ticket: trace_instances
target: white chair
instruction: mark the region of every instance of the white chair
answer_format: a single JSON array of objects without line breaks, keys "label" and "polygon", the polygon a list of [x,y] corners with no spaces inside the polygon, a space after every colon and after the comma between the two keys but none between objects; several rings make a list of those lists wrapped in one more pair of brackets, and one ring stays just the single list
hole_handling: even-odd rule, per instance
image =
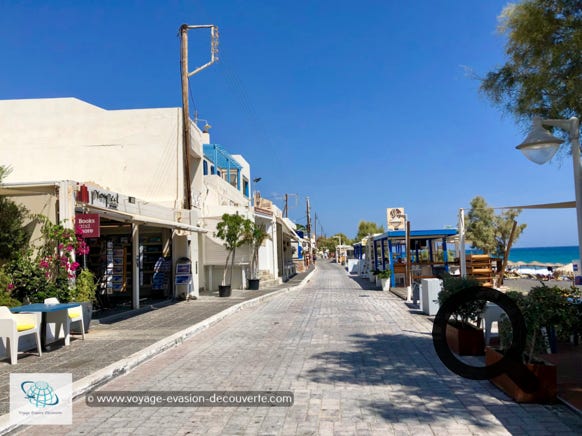
[{"label": "white chair", "polygon": [[[16,364],[19,345],[19,338],[23,336],[33,334],[36,340],[36,346],[39,356],[42,356],[40,335],[41,319],[41,313],[31,313],[13,314],[7,306],[0,306],[0,338],[2,338],[5,348],[10,357],[11,364]],[[8,339],[5,342],[4,338]]]},{"label": "white chair", "polygon": [[503,309],[496,304],[491,302],[487,302],[483,316],[484,323],[485,341],[485,345],[489,345],[490,340],[492,335],[492,327],[495,322],[498,331],[499,327],[499,322],[501,315],[505,313]]},{"label": "white chair", "polygon": [[[65,326],[56,322],[58,320],[52,320],[56,325],[55,337],[59,339],[60,333],[60,329],[61,325],[64,329],[65,339],[65,345],[70,345],[70,340],[69,335],[71,330],[70,329],[71,324],[78,322],[80,323],[80,330],[82,335],[82,339],[85,339],[84,325],[83,314],[83,309],[81,305],[71,308],[67,310],[67,314],[66,321],[67,325]],[[44,300],[44,304],[60,304],[59,300],[55,297],[51,297]]]}]

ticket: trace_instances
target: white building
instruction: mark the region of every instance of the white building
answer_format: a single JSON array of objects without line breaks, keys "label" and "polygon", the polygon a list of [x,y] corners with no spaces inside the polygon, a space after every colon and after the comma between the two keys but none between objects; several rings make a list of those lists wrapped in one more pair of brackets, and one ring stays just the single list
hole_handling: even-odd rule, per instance
[{"label": "white building", "polygon": [[[0,101],[0,165],[12,167],[12,172],[4,181],[4,193],[22,201],[32,212],[45,214],[52,220],[71,227],[78,213],[93,213],[99,216],[101,237],[92,241],[92,266],[113,254],[123,256],[122,273],[106,278],[113,280],[114,287],[107,283],[109,296],[130,299],[136,308],[142,296],[198,295],[199,287],[199,252],[203,240],[198,236],[205,231],[201,226],[203,174],[202,169],[203,152],[202,145],[209,142],[209,136],[191,122],[191,144],[187,157],[192,208],[183,209],[186,190],[181,108],[106,110],[74,98]],[[185,258],[191,260],[191,286],[174,286],[172,277],[179,260]],[[165,261],[164,274],[157,274],[159,261]]]},{"label": "white building", "polygon": [[[104,292],[107,298],[132,301],[135,308],[143,297],[198,296],[200,289],[216,290],[221,281],[226,253],[221,241],[215,237],[216,226],[224,213],[237,213],[255,220],[255,210],[251,202],[250,165],[241,155],[231,155],[222,147],[211,143],[209,134],[190,122],[190,147],[185,151],[181,108],[107,110],[74,98],[0,100],[0,164],[13,169],[4,181],[1,193],[8,195],[26,205],[31,212],[44,214],[54,221],[71,227],[80,214],[97,214],[100,237],[90,239],[92,247],[87,266],[99,275],[105,275]],[[287,280],[294,272],[289,240],[297,238],[293,223],[283,217],[276,207],[269,205],[256,218],[267,222],[271,238],[260,249],[259,268],[264,279]],[[237,250],[232,288],[245,288],[250,255],[248,246]],[[177,284],[176,269],[190,262],[191,281]],[[184,209],[187,192],[190,191],[190,209]],[[116,265],[108,265],[113,256]]]}]

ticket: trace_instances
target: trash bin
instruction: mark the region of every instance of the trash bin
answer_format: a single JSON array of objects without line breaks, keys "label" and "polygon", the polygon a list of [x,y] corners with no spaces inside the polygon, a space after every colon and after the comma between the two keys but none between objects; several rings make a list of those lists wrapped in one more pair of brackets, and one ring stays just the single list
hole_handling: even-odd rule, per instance
[{"label": "trash bin", "polygon": [[434,278],[429,279],[421,279],[421,290],[420,307],[422,312],[428,315],[432,316],[437,314],[439,308],[438,295],[442,288],[442,280]]}]

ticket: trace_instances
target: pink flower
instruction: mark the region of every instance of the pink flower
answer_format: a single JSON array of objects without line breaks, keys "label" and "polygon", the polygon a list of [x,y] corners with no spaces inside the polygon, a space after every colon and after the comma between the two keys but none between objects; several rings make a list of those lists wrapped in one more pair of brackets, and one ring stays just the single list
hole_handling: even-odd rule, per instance
[{"label": "pink flower", "polygon": [[74,248],[73,245],[69,244],[65,249],[65,251],[69,252],[73,251]]},{"label": "pink flower", "polygon": [[7,287],[8,292],[9,291],[12,291],[15,287],[15,286],[13,283],[9,283]]},{"label": "pink flower", "polygon": [[70,272],[71,271],[76,271],[76,269],[81,265],[77,262],[73,262],[73,263],[69,265]]},{"label": "pink flower", "polygon": [[40,268],[45,269],[49,269],[50,267],[50,262],[49,264],[50,257],[49,259],[45,258],[46,259],[42,259],[39,264]]}]

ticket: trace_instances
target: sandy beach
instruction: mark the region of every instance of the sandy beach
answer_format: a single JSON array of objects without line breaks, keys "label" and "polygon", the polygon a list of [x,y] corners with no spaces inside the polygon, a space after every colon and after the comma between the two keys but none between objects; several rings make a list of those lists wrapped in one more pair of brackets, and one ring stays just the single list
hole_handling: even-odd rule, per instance
[{"label": "sandy beach", "polygon": [[506,291],[508,290],[512,290],[524,292],[528,292],[533,287],[538,286],[542,283],[548,286],[558,286],[564,288],[569,288],[573,285],[573,281],[563,280],[545,280],[541,282],[540,281],[535,279],[521,278],[506,278],[503,285],[502,290]]}]

